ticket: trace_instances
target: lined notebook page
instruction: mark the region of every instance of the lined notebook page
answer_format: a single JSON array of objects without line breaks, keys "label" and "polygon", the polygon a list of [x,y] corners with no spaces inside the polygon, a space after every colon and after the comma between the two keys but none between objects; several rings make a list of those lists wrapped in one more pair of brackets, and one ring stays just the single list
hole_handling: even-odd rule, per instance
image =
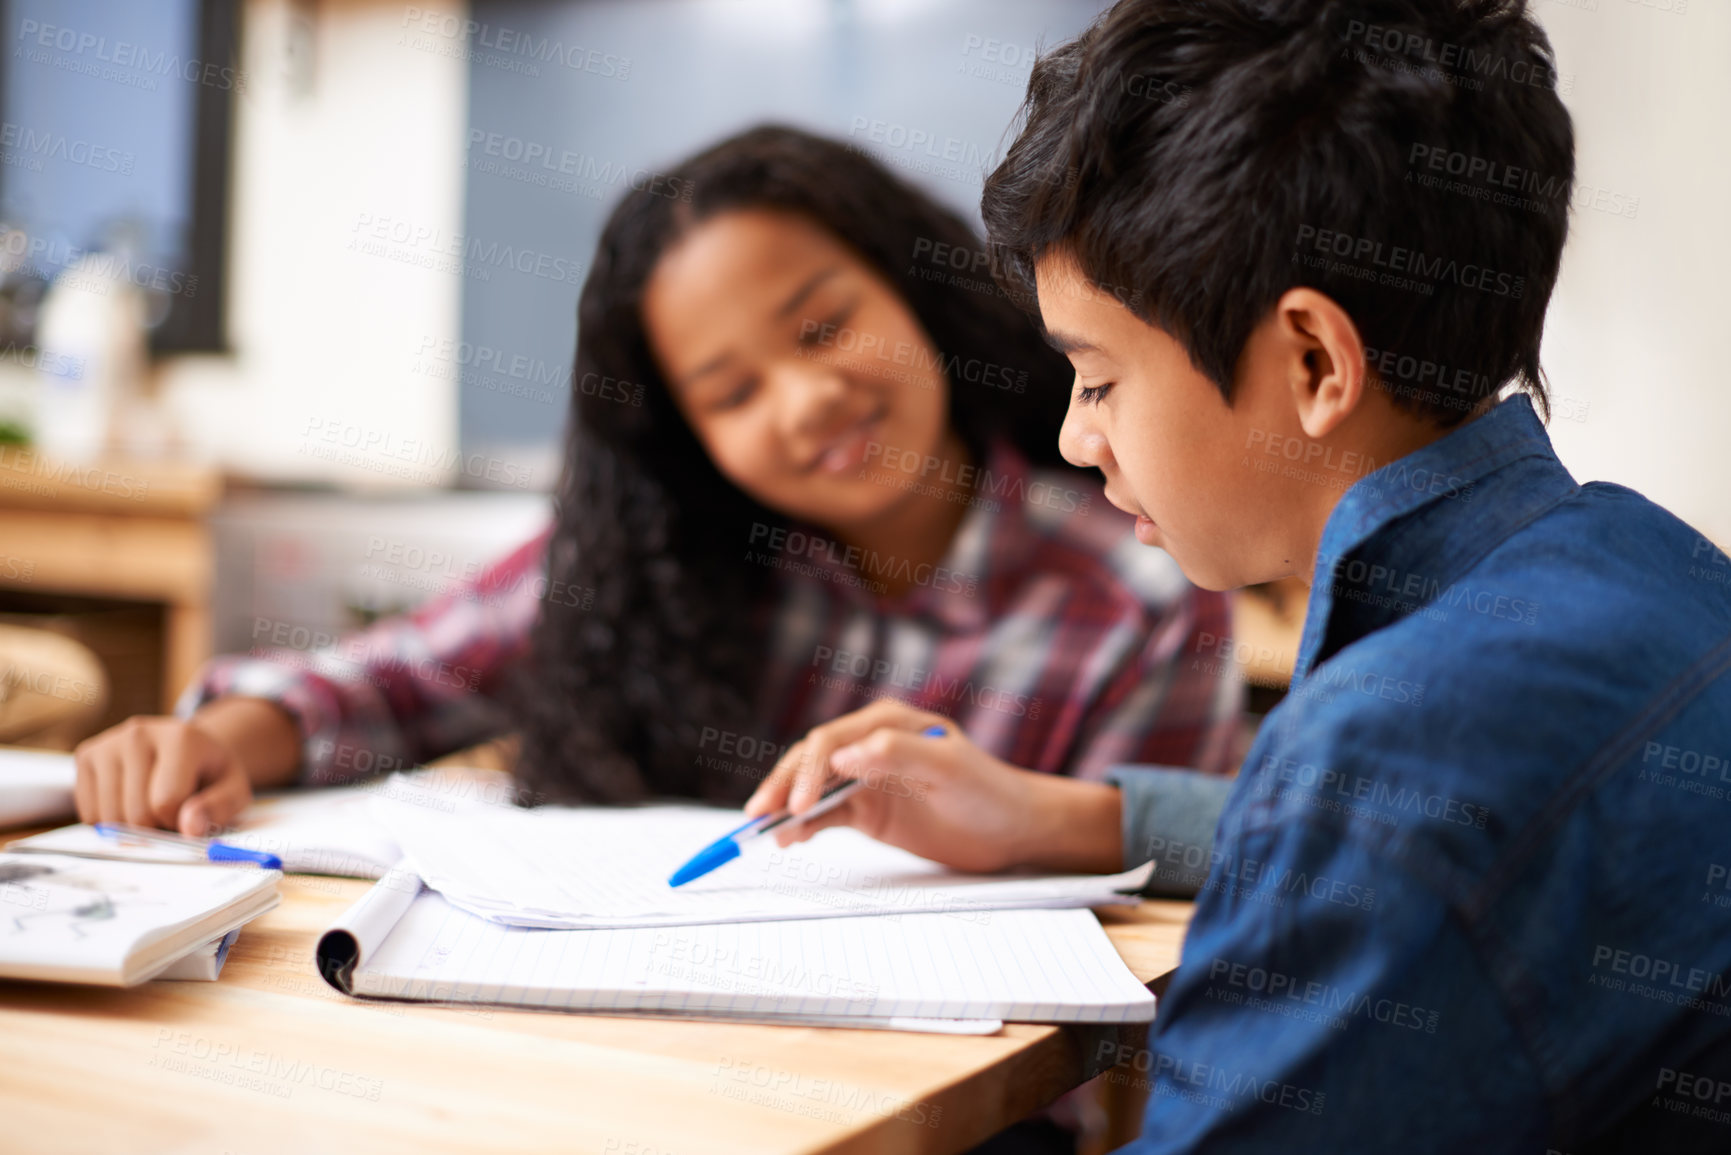
[{"label": "lined notebook page", "polygon": [[384,997],[484,1002],[592,1011],[641,1010],[688,1014],[813,1015],[1093,1022],[1150,1021],[1155,999],[1122,962],[1095,917],[1086,910],[995,911],[964,916],[935,914],[585,931],[514,929],[471,916],[429,890],[415,899],[384,943],[353,973],[354,993]]},{"label": "lined notebook page", "polygon": [[708,922],[1086,906],[1132,901],[1117,893],[1145,883],[1149,866],[1118,875],[964,875],[844,828],[826,830],[808,842],[783,850],[767,838],[747,847],[741,858],[677,890],[666,880],[689,856],[743,821],[739,812],[693,807],[495,809],[452,815],[398,801],[379,801],[373,805],[415,870],[434,889],[462,908],[508,925],[573,929],[683,925]]}]

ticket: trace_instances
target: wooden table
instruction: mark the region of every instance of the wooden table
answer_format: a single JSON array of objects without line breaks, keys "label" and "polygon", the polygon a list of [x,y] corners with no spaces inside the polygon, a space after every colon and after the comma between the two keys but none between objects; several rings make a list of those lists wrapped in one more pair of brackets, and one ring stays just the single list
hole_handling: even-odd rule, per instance
[{"label": "wooden table", "polygon": [[[741,1025],[490,1008],[359,1002],[337,994],[317,974],[311,957],[317,937],[371,884],[354,879],[286,877],[282,904],[244,929],[218,982],[158,982],[123,990],[0,981],[0,1146],[3,1150],[178,1153],[570,1151],[625,1155],[772,1155],[779,1152],[950,1152],[964,1150],[1104,1070],[1145,1042],[1146,1028],[1011,1024],[992,1037],[953,1037],[880,1031]],[[1191,904],[1153,901],[1101,915],[1112,941],[1137,977],[1149,982],[1175,968]]]}]

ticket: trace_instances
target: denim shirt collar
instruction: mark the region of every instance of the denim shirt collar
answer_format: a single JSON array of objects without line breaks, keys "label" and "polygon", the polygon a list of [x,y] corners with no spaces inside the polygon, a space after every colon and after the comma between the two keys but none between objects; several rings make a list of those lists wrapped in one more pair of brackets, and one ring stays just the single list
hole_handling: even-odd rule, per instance
[{"label": "denim shirt collar", "polygon": [[[1332,642],[1331,653],[1356,639],[1329,632],[1335,608],[1336,567],[1349,558],[1385,567],[1384,573],[1422,575],[1424,582],[1451,583],[1522,526],[1579,488],[1555,455],[1549,438],[1527,395],[1518,393],[1434,442],[1359,479],[1342,496],[1327,521],[1319,545],[1305,625],[1292,678],[1295,685],[1330,654],[1321,652],[1325,642]],[[1389,621],[1404,615],[1400,609],[1381,615]]]}]

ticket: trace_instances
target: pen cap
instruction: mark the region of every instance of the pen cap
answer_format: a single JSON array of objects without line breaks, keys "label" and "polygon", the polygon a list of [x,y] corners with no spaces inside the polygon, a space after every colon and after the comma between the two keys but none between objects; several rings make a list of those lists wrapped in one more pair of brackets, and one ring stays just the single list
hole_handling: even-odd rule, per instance
[{"label": "pen cap", "polygon": [[732,838],[724,838],[706,848],[683,866],[669,880],[669,886],[678,887],[709,872],[739,856],[741,847]]},{"label": "pen cap", "polygon": [[234,862],[251,863],[267,869],[282,869],[281,859],[276,855],[265,852],[247,849],[217,842],[213,842],[208,849],[208,859],[212,862]]}]

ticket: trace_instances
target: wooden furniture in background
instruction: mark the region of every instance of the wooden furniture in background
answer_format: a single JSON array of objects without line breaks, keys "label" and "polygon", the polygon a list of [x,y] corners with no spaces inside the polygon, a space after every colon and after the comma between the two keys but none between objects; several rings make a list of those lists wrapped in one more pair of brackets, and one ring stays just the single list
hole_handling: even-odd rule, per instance
[{"label": "wooden furniture in background", "polygon": [[0,447],[0,588],[33,595],[68,595],[161,605],[164,610],[160,709],[167,710],[211,650],[210,592],[214,551],[205,519],[222,497],[223,479],[215,469],[184,464],[117,462],[88,466],[64,465],[13,447]]},{"label": "wooden furniture in background", "polygon": [[108,677],[98,657],[87,647],[52,630],[19,626],[0,620],[0,743],[40,748],[67,749],[92,727],[107,706]]}]

